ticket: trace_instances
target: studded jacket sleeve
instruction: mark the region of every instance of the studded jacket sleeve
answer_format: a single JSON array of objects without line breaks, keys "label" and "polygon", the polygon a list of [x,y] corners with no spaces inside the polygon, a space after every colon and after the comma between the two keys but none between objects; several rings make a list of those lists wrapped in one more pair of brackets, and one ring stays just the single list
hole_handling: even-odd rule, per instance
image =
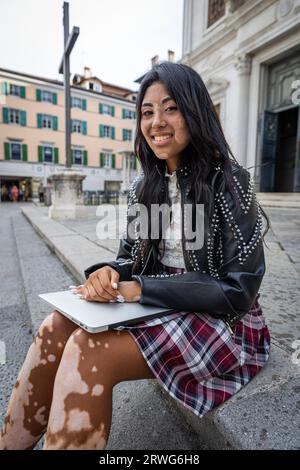
[{"label": "studded jacket sleeve", "polygon": [[[225,180],[221,171],[215,191],[215,215],[211,229],[211,236],[210,247],[215,247],[214,233],[218,235],[218,253],[212,248],[207,250],[209,272],[193,271],[180,274],[175,273],[161,277],[134,274],[132,278],[140,282],[141,288],[141,296],[140,303],[154,305],[189,312],[205,312],[219,318],[230,319],[232,324],[248,312],[256,298],[265,272],[265,261],[261,235],[262,221],[260,209],[257,202],[249,172],[240,166],[234,174],[235,189],[242,212],[238,217],[234,217],[234,199],[225,187]],[[220,260],[216,267],[216,259]]]},{"label": "studded jacket sleeve", "polygon": [[[97,263],[87,268],[84,272],[86,278],[88,278],[90,274],[99,269],[105,266],[110,266],[118,272],[120,276],[118,281],[130,281],[132,272],[133,260],[131,255],[134,244],[134,240],[128,235],[128,231],[126,229],[126,236],[120,241],[119,248],[117,255],[115,260],[108,262],[103,262]],[[142,176],[140,173],[134,180],[131,184],[129,192],[127,198],[127,227],[131,217],[128,216],[130,206],[135,202],[135,195],[136,187]]]}]

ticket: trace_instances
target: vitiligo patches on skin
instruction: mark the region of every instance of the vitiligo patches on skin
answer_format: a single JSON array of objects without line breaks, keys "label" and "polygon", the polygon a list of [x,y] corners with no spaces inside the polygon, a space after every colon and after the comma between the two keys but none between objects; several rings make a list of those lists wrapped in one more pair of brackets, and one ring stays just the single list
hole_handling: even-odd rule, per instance
[{"label": "vitiligo patches on skin", "polygon": [[94,386],[92,390],[92,396],[100,396],[103,392],[104,388],[103,385],[99,384],[98,384]]},{"label": "vitiligo patches on skin", "polygon": [[88,345],[90,348],[94,348],[95,346],[95,345],[94,341],[90,338],[88,340]]}]

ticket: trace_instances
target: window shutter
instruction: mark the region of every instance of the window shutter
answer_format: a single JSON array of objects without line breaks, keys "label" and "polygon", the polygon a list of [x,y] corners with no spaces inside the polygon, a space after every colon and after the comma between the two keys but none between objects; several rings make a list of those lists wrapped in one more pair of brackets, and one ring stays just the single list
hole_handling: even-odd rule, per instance
[{"label": "window shutter", "polygon": [[10,147],[9,143],[5,142],[4,145],[4,150],[5,160],[9,160],[10,158]]},{"label": "window shutter", "polygon": [[101,102],[99,105],[99,113],[102,114],[103,114],[103,107]]},{"label": "window shutter", "polygon": [[36,89],[36,101],[39,101],[40,103],[41,99],[41,91],[40,89]]},{"label": "window shutter", "polygon": [[53,130],[57,131],[58,129],[58,118],[57,116],[53,116]]},{"label": "window shutter", "polygon": [[57,94],[56,93],[52,93],[52,103],[55,105],[57,105]]},{"label": "window shutter", "polygon": [[100,155],[100,168],[104,167],[104,153],[101,152]]},{"label": "window shutter", "polygon": [[112,168],[115,168],[115,154],[112,154],[111,157]]},{"label": "window shutter", "polygon": [[8,124],[9,122],[9,109],[5,107],[1,108],[4,110],[2,111],[3,117],[3,123],[4,123]]},{"label": "window shutter", "polygon": [[38,160],[41,164],[43,161],[43,148],[42,146],[38,146]]},{"label": "window shutter", "polygon": [[113,127],[111,127],[111,139],[115,139],[115,128]]},{"label": "window shutter", "polygon": [[24,99],[26,98],[26,94],[25,87],[23,86],[20,87],[20,92],[21,92],[20,94],[21,98],[25,98]]},{"label": "window shutter", "polygon": [[137,160],[135,155],[133,155],[133,169],[136,170],[137,166]]},{"label": "window shutter", "polygon": [[38,113],[37,116],[37,126],[38,128],[42,128],[42,114]]},{"label": "window shutter", "polygon": [[26,126],[26,111],[21,111],[21,126]]},{"label": "window shutter", "polygon": [[27,161],[27,144],[22,144],[22,157],[23,161]]},{"label": "window shutter", "polygon": [[7,95],[8,95],[8,83],[6,82],[2,82],[1,87],[2,94]]},{"label": "window shutter", "polygon": [[70,122],[71,120],[70,125],[71,129],[70,130],[72,134],[73,130],[73,121],[71,118]]},{"label": "window shutter", "polygon": [[123,137],[122,138],[124,142],[126,140],[125,131],[126,133],[125,129],[122,129],[122,133]]},{"label": "window shutter", "polygon": [[104,131],[103,126],[101,123],[99,126],[99,133],[100,137],[103,137],[104,135]]},{"label": "window shutter", "polygon": [[71,161],[73,165],[74,163],[74,151],[75,150],[71,149]]},{"label": "window shutter", "polygon": [[82,132],[85,136],[87,133],[87,123],[86,121],[82,121]]},{"label": "window shutter", "polygon": [[86,110],[87,109],[86,100],[87,99],[82,99],[82,110]]},{"label": "window shutter", "polygon": [[134,119],[136,119],[136,112],[133,113]]},{"label": "window shutter", "polygon": [[57,164],[59,163],[59,150],[56,146],[54,149],[54,163]]},{"label": "window shutter", "polygon": [[111,106],[111,116],[113,116],[114,118],[115,114],[115,106]]},{"label": "window shutter", "polygon": [[84,166],[87,166],[88,164],[88,154],[86,150],[84,150],[83,153],[83,162]]}]

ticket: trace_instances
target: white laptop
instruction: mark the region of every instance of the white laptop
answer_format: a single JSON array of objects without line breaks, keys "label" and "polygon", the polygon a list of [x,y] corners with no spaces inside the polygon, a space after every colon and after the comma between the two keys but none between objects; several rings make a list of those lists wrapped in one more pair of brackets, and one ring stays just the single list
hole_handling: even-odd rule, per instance
[{"label": "white laptop", "polygon": [[39,297],[52,305],[55,309],[87,331],[91,333],[96,333],[108,330],[119,326],[137,323],[155,318],[166,314],[175,312],[177,310],[162,307],[158,307],[151,305],[140,304],[139,302],[118,302],[114,303],[104,302],[94,302],[81,299],[69,290],[63,291],[39,294]]}]

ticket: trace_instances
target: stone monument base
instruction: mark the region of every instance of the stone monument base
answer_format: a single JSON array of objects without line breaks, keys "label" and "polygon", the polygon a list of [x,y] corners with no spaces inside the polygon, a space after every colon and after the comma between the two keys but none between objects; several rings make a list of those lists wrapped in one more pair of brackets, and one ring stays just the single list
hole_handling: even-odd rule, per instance
[{"label": "stone monument base", "polygon": [[48,178],[48,181],[53,185],[52,201],[52,205],[49,207],[48,216],[53,219],[72,219],[84,217],[87,212],[83,203],[82,182],[86,176],[78,170],[68,169],[64,169],[61,173],[55,174]]}]

